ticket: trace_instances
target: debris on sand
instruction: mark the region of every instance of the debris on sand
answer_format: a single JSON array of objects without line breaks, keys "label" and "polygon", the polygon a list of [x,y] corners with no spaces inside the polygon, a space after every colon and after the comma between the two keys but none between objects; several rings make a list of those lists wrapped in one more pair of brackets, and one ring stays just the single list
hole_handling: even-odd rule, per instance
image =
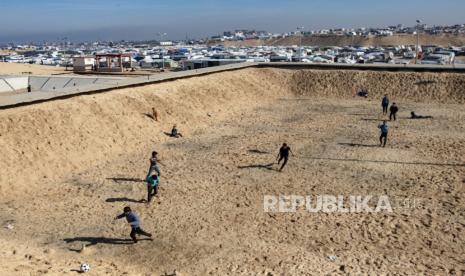
[{"label": "debris on sand", "polygon": [[337,260],[337,256],[333,255],[329,255],[331,256],[328,256],[328,259],[333,262]]}]

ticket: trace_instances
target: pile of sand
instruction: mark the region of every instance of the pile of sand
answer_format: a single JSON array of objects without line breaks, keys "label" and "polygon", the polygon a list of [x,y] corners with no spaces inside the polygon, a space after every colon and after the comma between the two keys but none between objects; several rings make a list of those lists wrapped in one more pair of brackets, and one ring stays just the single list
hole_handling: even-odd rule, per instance
[{"label": "pile of sand", "polygon": [[[177,270],[185,275],[376,274],[464,274],[465,189],[465,133],[463,104],[435,104],[449,102],[430,96],[422,98],[418,91],[401,95],[403,79],[422,80],[422,76],[400,73],[305,71],[248,68],[241,70],[55,101],[0,111],[0,183],[2,199],[0,203],[0,271],[8,275],[71,273],[82,262],[90,263],[94,274],[162,275]],[[306,212],[269,214],[263,211],[263,196],[280,195],[387,195],[393,200],[394,212],[374,214],[310,213]],[[378,148],[379,96],[390,86],[397,87],[390,98],[400,105],[399,121],[391,123],[391,132],[387,148]],[[140,201],[146,197],[144,178],[148,168],[148,158],[152,150],[159,151],[163,162],[159,197],[149,206]],[[126,222],[111,219],[128,204],[141,216],[143,229],[154,234],[154,242],[144,240],[135,245],[130,244]],[[425,78],[435,80],[439,91],[459,102],[459,89],[451,86],[461,78],[452,74],[424,74]],[[278,148],[286,140],[295,153],[282,174],[273,163]],[[350,81],[370,89],[370,98],[362,99],[346,94],[353,86],[344,87]],[[435,120],[406,120],[410,109],[433,116]],[[184,136],[181,140],[172,138],[164,134],[175,122]],[[147,115],[153,106],[159,110],[161,122],[155,122]],[[406,208],[404,199],[419,202],[415,207]]]},{"label": "pile of sand", "polygon": [[[0,178],[0,194],[5,195],[21,191],[21,187],[30,188],[32,183],[39,183],[45,179],[58,179],[73,173],[80,168],[93,166],[96,162],[100,162],[107,156],[118,156],[127,152],[128,148],[139,148],[154,140],[152,120],[147,116],[155,106],[163,118],[163,126],[167,132],[171,129],[172,124],[177,123],[183,126],[184,131],[201,128],[210,119],[206,113],[220,113],[236,105],[243,105],[248,100],[254,105],[279,93],[285,93],[281,83],[285,83],[278,72],[270,71],[263,73],[253,70],[240,72],[196,78],[194,82],[189,79],[176,82],[115,91],[101,95],[77,97],[69,100],[54,101],[16,109],[2,110],[0,114],[0,155],[9,157],[0,160],[0,166],[4,168]],[[32,173],[24,174],[25,166]]]}]

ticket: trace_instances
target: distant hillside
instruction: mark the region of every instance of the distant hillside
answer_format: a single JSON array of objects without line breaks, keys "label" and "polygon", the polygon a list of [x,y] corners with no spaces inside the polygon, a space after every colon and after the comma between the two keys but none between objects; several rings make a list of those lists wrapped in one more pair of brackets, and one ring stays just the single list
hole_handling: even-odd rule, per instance
[{"label": "distant hillside", "polygon": [[[383,37],[377,36],[359,37],[361,36],[354,37],[330,35],[307,36],[302,39],[302,44],[308,46],[345,46],[349,45],[372,46],[408,45],[412,45],[416,44],[416,35],[396,35]],[[461,46],[465,46],[465,35],[442,34],[440,35],[429,35],[423,34],[419,36],[421,45]],[[291,37],[261,40],[230,41],[220,42],[226,46],[256,46],[263,45],[280,46],[299,45],[299,36],[291,36]],[[211,41],[210,44],[220,44],[217,42]]]}]

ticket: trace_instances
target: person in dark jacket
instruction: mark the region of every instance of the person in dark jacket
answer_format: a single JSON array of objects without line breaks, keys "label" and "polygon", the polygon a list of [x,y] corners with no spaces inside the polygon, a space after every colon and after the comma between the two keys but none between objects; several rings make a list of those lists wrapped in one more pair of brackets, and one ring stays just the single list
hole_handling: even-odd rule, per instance
[{"label": "person in dark jacket", "polygon": [[171,132],[170,136],[176,138],[183,137],[181,133],[179,132],[178,131],[177,127],[178,126],[174,125],[171,131]]},{"label": "person in dark jacket", "polygon": [[140,220],[138,216],[133,212],[132,211],[130,207],[126,206],[125,208],[124,206],[123,212],[122,214],[115,217],[115,220],[125,217],[127,221],[131,227],[131,231],[130,236],[134,243],[138,243],[137,242],[136,234],[141,235],[147,236],[148,237],[152,237],[152,234],[145,232],[140,226]]},{"label": "person in dark jacket", "polygon": [[387,95],[387,94],[383,97],[382,101],[383,115],[386,114],[387,114],[388,110],[389,103],[389,99]]},{"label": "person in dark jacket", "polygon": [[[279,151],[277,158],[278,162],[278,166],[283,159],[284,159],[284,161],[279,171],[283,171],[282,170],[287,163],[288,161],[289,155],[291,152],[293,156],[294,155],[289,146],[285,143],[283,143],[283,144]],[[278,159],[279,157],[279,161]]]},{"label": "person in dark jacket", "polygon": [[161,175],[160,170],[158,166],[158,163],[162,164],[158,158],[158,153],[155,151],[152,152],[152,157],[149,159],[150,163],[149,171],[148,172],[146,176],[146,180],[149,176],[151,176],[153,171],[156,171],[159,177]]},{"label": "person in dark jacket", "polygon": [[386,147],[387,138],[388,134],[389,126],[388,126],[386,121],[383,121],[383,123],[377,126],[381,130],[381,134],[379,138],[380,142],[380,146]]},{"label": "person in dark jacket", "polygon": [[397,103],[393,103],[390,108],[390,113],[389,118],[391,121],[393,118],[395,122],[396,119],[396,114],[398,111],[399,110],[397,105],[395,104]]}]

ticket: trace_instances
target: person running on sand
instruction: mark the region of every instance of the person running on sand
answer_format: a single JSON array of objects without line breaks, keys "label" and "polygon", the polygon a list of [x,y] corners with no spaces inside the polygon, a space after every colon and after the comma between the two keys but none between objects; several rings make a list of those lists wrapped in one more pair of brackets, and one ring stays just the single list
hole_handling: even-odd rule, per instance
[{"label": "person running on sand", "polygon": [[159,114],[157,110],[154,108],[152,108],[152,116],[154,120],[158,122],[159,121],[158,118]]},{"label": "person running on sand", "polygon": [[130,236],[134,242],[134,243],[138,243],[137,242],[136,234],[141,235],[147,236],[148,237],[152,237],[152,234],[145,232],[140,226],[140,220],[138,216],[133,212],[129,206],[125,207],[124,206],[123,213],[119,215],[114,218],[116,220],[126,217],[127,222],[128,222],[131,227],[131,231]]},{"label": "person running on sand", "polygon": [[[387,122],[385,119],[382,124],[378,125],[378,128],[381,130],[381,134],[379,139],[380,141],[380,146],[381,146],[385,147],[386,145],[388,133],[389,125],[388,127]],[[384,138],[384,143],[383,141]]]},{"label": "person running on sand", "polygon": [[396,114],[398,111],[399,110],[397,105],[395,104],[397,103],[393,103],[390,108],[390,113],[389,118],[391,121],[393,118],[395,122],[396,119]]},{"label": "person running on sand", "polygon": [[162,164],[158,158],[158,153],[155,151],[152,152],[152,157],[149,159],[150,163],[150,167],[148,173],[147,172],[146,178],[147,178],[152,175],[152,172],[154,171],[158,172],[157,173],[159,177],[161,175],[160,170],[158,166],[158,163]]},{"label": "person running on sand", "polygon": [[170,136],[173,137],[177,138],[182,137],[183,137],[181,133],[178,132],[177,127],[178,126],[174,125],[171,131],[171,132]]},{"label": "person running on sand", "polygon": [[382,100],[382,102],[383,114],[387,114],[388,110],[389,103],[389,99],[387,95],[388,94],[385,94]]},{"label": "person running on sand", "polygon": [[[279,171],[283,171],[282,170],[287,163],[288,162],[289,154],[290,152],[294,156],[293,152],[292,152],[290,147],[285,143],[283,143],[283,144],[279,151],[278,155],[276,159],[278,160],[278,165],[280,164],[281,160],[285,159]],[[278,159],[279,157],[279,161]]]},{"label": "person running on sand", "polygon": [[148,194],[147,203],[150,203],[153,197],[154,195],[155,197],[158,193],[158,186],[160,179],[158,175],[154,174],[154,175],[149,176],[146,178]]}]

